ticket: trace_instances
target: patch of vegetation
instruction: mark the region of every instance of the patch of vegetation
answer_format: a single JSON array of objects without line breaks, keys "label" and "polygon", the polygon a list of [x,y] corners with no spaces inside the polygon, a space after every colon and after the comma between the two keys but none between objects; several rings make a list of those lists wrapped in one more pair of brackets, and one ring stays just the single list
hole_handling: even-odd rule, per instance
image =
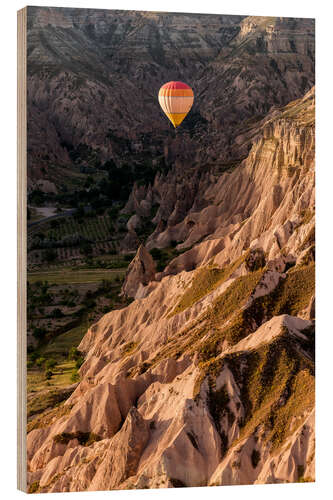
[{"label": "patch of vegetation", "polygon": [[[260,278],[262,271],[260,270],[253,273],[236,278],[232,283],[213,303],[210,309],[206,311],[198,318],[185,328],[172,340],[160,348],[156,355],[151,361],[150,366],[153,366],[161,360],[170,357],[175,357],[176,359],[186,352],[190,354],[199,353],[200,365],[202,367],[208,362],[214,361],[216,357],[221,351],[222,343],[227,337],[227,331],[225,327],[223,331],[223,324],[240,308],[245,304]],[[198,386],[194,396],[195,398],[200,390],[198,381]]]},{"label": "patch of vegetation", "polygon": [[32,397],[28,400],[27,409],[27,414],[28,418],[34,415],[41,413],[48,408],[54,407],[63,401],[68,398],[73,391],[73,389],[69,390],[56,390],[52,389],[45,393],[37,394],[36,396]]},{"label": "patch of vegetation", "polygon": [[266,263],[266,260],[264,251],[260,248],[251,251],[247,253],[245,260],[246,269],[251,272],[256,271],[265,267]]},{"label": "patch of vegetation", "polygon": [[139,228],[137,228],[136,232],[138,236],[140,241],[144,242],[148,237],[148,236],[154,232],[155,226],[152,222],[151,217],[141,217],[141,222]]},{"label": "patch of vegetation", "polygon": [[[200,340],[192,345],[191,352],[199,352],[199,360],[203,363],[215,358],[220,352],[222,341],[227,340],[231,345],[237,342],[244,336],[248,334],[245,325],[243,329],[239,329],[239,318],[243,313],[243,311],[237,313],[249,298],[253,290],[256,286],[262,275],[262,269],[237,278],[236,278],[226,290],[218,297],[213,302],[210,308],[204,316],[205,322],[199,337],[204,337],[204,341]],[[223,328],[224,323],[236,313],[236,315],[229,326]]]},{"label": "patch of vegetation", "polygon": [[309,208],[308,209],[302,210],[300,213],[301,218],[302,218],[301,224],[308,224],[312,219],[314,215],[314,211]]},{"label": "patch of vegetation", "polygon": [[28,493],[34,493],[38,492],[39,488],[40,481],[39,483],[39,481],[34,481],[36,482],[31,483],[28,490]]},{"label": "patch of vegetation", "polygon": [[293,379],[289,387],[290,392],[290,396],[286,404],[277,409],[271,416],[272,428],[270,433],[270,437],[273,443],[273,447],[277,448],[282,445],[287,435],[289,434],[288,429],[289,429],[293,419],[312,407],[314,403],[314,378],[310,371],[307,369],[299,372]]},{"label": "patch of vegetation", "polygon": [[137,342],[131,341],[127,343],[122,347],[122,351],[121,351],[123,356],[127,356],[133,352],[136,348],[138,344]]},{"label": "patch of vegetation", "polygon": [[304,469],[305,471],[304,465],[299,465],[298,464],[297,469],[298,482],[306,482],[308,481],[304,481]]},{"label": "patch of vegetation", "polygon": [[313,362],[300,353],[297,341],[292,339],[288,333],[282,333],[279,337],[269,344],[262,347],[255,351],[236,353],[226,356],[224,360],[231,370],[238,385],[241,389],[241,398],[245,413],[244,420],[240,422],[241,430],[240,439],[254,432],[259,424],[264,425],[266,439],[272,443],[273,449],[277,449],[293,431],[297,423],[297,418],[302,416],[304,412],[311,409],[314,403],[314,373]]},{"label": "patch of vegetation", "polygon": [[249,307],[239,312],[224,332],[225,338],[231,343],[236,343],[253,331],[264,322],[277,315],[284,314],[296,315],[307,306],[314,292],[315,280],[315,272],[314,263],[312,262],[307,266],[297,266],[289,271],[286,278],[282,278],[277,286],[270,294],[256,298]]},{"label": "patch of vegetation", "polygon": [[315,261],[315,245],[313,244],[306,249],[305,253],[300,260],[299,263],[300,266],[306,266],[310,264]]},{"label": "patch of vegetation", "polygon": [[195,274],[189,288],[185,292],[176,306],[169,316],[171,317],[189,308],[199,300],[210,293],[228,279],[232,274],[245,260],[248,254],[246,253],[225,268],[221,269],[213,267],[208,267],[200,268]]},{"label": "patch of vegetation", "polygon": [[150,253],[156,264],[156,268],[157,272],[162,272],[171,261],[175,258],[183,253],[189,249],[189,248],[184,249],[179,252],[175,247],[176,241],[169,247],[161,249],[157,248],[153,248]]},{"label": "patch of vegetation", "polygon": [[45,369],[47,370],[49,370],[56,367],[57,363],[53,358],[51,358],[49,359],[45,362]]},{"label": "patch of vegetation", "polygon": [[73,382],[74,383],[79,381],[80,379],[80,377],[79,372],[77,367],[75,367],[72,371],[71,378],[71,382]]},{"label": "patch of vegetation", "polygon": [[102,438],[96,434],[89,432],[75,431],[77,432],[71,433],[63,432],[63,433],[55,435],[53,439],[56,443],[67,444],[73,439],[77,439],[80,445],[85,446],[89,446],[95,442],[101,440]]},{"label": "patch of vegetation", "polygon": [[314,245],[315,243],[315,226],[313,225],[307,234],[305,238],[301,244],[298,248],[298,251],[302,251],[306,249],[308,247],[306,246]]},{"label": "patch of vegetation", "polygon": [[68,359],[70,360],[74,360],[74,361],[80,358],[81,357],[81,353],[77,348],[77,347],[72,346],[69,350],[68,355]]},{"label": "patch of vegetation", "polygon": [[258,283],[263,273],[261,269],[252,273],[236,278],[231,284],[220,296],[215,299],[209,312],[209,319],[212,326],[218,327],[238,309],[241,307],[250,296],[252,292]]},{"label": "patch of vegetation", "polygon": [[56,355],[62,357],[66,359],[68,351],[73,345],[75,346],[79,344],[87,330],[87,325],[84,321],[84,323],[65,332],[57,336],[46,346],[41,349],[44,355]]},{"label": "patch of vegetation", "polygon": [[298,481],[299,483],[303,483],[314,482],[314,481],[315,480],[310,477],[306,477],[300,476],[302,477],[299,477]]},{"label": "patch of vegetation", "polygon": [[314,292],[315,280],[315,267],[312,261],[308,266],[297,266],[289,270],[286,278],[281,280],[276,288],[268,295],[259,298],[254,301],[253,306],[249,312],[257,321],[258,318],[261,323],[264,318],[270,318],[276,315],[285,314],[296,315],[308,305],[310,299]]},{"label": "patch of vegetation", "polygon": [[[91,269],[88,268],[84,269],[62,269],[51,271],[32,272],[28,274],[28,281],[30,284],[43,283],[50,287],[49,283],[60,285],[72,284],[70,285],[87,283],[96,284],[101,283],[105,280],[111,280],[115,281],[119,274],[121,277],[124,273],[124,271],[120,271],[99,269]],[[36,305],[50,305],[50,295],[43,292],[43,294],[33,294],[33,289],[30,290],[30,298],[32,299],[34,295],[38,295],[35,299]],[[127,261],[126,266],[129,265]],[[119,261],[117,265],[121,262]]]},{"label": "patch of vegetation", "polygon": [[55,407],[50,410],[48,409],[39,414],[35,415],[31,418],[27,424],[27,430],[28,434],[31,430],[47,427],[56,420],[64,416],[69,414],[73,406],[74,405],[66,405],[62,402],[63,403],[57,403]]}]

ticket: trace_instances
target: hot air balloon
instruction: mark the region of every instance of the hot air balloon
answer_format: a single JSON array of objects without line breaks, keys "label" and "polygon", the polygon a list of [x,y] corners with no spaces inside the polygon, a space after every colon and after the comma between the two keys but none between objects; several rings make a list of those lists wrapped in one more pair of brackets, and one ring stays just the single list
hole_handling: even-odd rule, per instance
[{"label": "hot air balloon", "polygon": [[159,102],[162,109],[174,126],[175,128],[179,126],[187,115],[191,108],[194,100],[194,95],[192,89],[185,83],[178,81],[171,81],[166,83],[160,88],[158,96]]}]

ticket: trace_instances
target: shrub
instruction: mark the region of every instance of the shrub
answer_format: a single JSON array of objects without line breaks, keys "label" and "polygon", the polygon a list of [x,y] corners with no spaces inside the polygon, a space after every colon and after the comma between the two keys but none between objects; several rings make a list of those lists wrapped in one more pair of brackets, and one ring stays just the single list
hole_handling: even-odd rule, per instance
[{"label": "shrub", "polygon": [[261,248],[257,248],[250,251],[247,256],[245,260],[245,265],[247,270],[251,272],[252,272],[264,267],[266,264],[265,254],[263,250]]},{"label": "shrub", "polygon": [[45,368],[46,370],[50,370],[50,369],[55,367],[57,363],[54,359],[50,358],[52,359],[47,360],[45,363]]},{"label": "shrub", "polygon": [[31,483],[28,490],[28,493],[36,493],[38,491],[39,487],[39,481],[34,481],[36,482]]},{"label": "shrub", "polygon": [[46,360],[45,357],[41,357],[37,359],[36,362],[37,366],[40,367],[44,365],[42,364],[44,364]]},{"label": "shrub", "polygon": [[71,433],[65,432],[58,434],[53,437],[53,439],[56,443],[67,444],[73,439],[77,439],[80,445],[84,446],[88,446],[97,441],[101,441],[101,437],[95,433],[89,432],[76,431]]},{"label": "shrub", "polygon": [[56,308],[51,312],[50,317],[56,319],[62,318],[64,315],[64,314],[61,310],[60,308]]},{"label": "shrub", "polygon": [[135,350],[138,344],[137,342],[130,341],[123,346],[122,351],[122,355],[128,355]]},{"label": "shrub", "polygon": [[71,347],[71,348],[68,353],[68,359],[71,360],[77,360],[81,355],[80,351],[75,347]]},{"label": "shrub", "polygon": [[80,356],[80,357],[76,359],[75,366],[77,370],[81,367],[84,361],[84,358]]},{"label": "shrub", "polygon": [[76,368],[74,368],[71,375],[71,381],[74,383],[78,381],[79,381],[80,377],[79,376],[78,369]]}]

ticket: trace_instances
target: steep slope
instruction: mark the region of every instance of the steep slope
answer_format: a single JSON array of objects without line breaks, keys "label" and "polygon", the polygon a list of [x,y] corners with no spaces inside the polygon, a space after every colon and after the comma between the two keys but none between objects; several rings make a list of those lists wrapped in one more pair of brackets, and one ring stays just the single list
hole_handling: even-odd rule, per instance
[{"label": "steep slope", "polygon": [[[113,489],[314,481],[314,104],[314,95],[312,90],[303,98],[268,116],[255,131],[252,147],[247,157],[238,167],[214,180],[201,191],[208,202],[207,207],[188,214],[184,220],[151,237],[151,245],[174,229],[173,238],[183,235],[184,245],[206,238],[169,264],[166,270],[140,289],[140,296],[124,309],[111,311],[89,329],[79,346],[85,360],[80,369],[80,382],[70,398],[50,417],[47,412],[32,423],[28,438],[29,482],[31,491],[50,492]],[[153,193],[159,192],[155,183]]]}]

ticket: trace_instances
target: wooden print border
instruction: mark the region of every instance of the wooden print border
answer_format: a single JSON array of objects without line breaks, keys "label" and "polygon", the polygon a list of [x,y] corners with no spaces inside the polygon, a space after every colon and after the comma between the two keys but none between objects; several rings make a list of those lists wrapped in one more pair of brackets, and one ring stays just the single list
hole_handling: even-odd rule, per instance
[{"label": "wooden print border", "polygon": [[17,12],[17,235],[17,352],[17,468],[17,488],[26,492],[27,478],[26,439],[26,362],[27,354],[26,349],[27,345],[26,330],[26,292],[27,254],[26,250],[27,232],[27,101],[26,97],[27,89],[27,46],[26,42],[27,34],[27,8],[23,8]]}]

